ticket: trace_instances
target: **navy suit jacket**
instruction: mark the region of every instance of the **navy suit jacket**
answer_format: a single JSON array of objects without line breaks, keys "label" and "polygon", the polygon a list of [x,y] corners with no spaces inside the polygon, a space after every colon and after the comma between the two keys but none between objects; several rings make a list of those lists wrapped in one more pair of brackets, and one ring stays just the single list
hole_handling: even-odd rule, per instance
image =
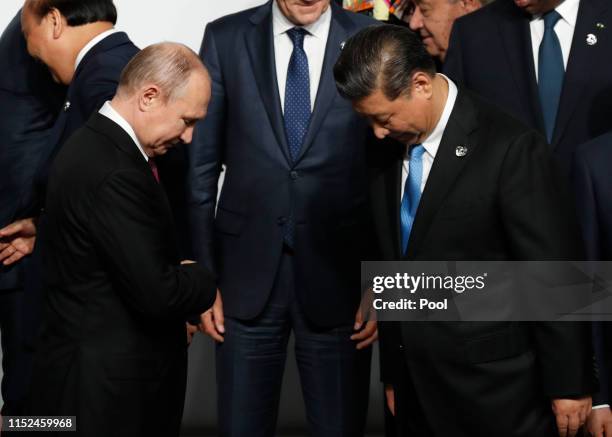
[{"label": "navy suit jacket", "polygon": [[[300,304],[309,320],[319,326],[338,326],[354,319],[360,296],[359,274],[362,243],[367,235],[365,231],[367,189],[366,185],[365,148],[371,134],[367,124],[337,92],[332,71],[343,42],[362,28],[374,23],[372,19],[345,11],[332,3],[332,21],[314,110],[299,158],[292,163],[286,139],[275,69],[272,24],[272,0],[262,6],[224,17],[208,24],[200,53],[213,79],[213,95],[206,119],[197,126],[193,144],[189,147],[190,185],[190,201],[193,247],[197,260],[216,270],[226,313],[230,318],[253,319],[263,309],[273,285],[283,248],[283,229],[292,211],[295,219],[295,245],[296,291]],[[222,191],[217,203],[217,185],[223,163],[226,167]]]},{"label": "navy suit jacket", "polygon": [[[15,220],[22,201],[31,197],[34,177],[40,158],[49,153],[49,141],[50,131],[60,107],[64,89],[52,81],[51,76],[45,66],[36,62],[27,52],[26,43],[21,31],[19,12],[9,24],[0,38],[0,57],[3,61],[0,77],[0,161],[0,229]],[[22,263],[10,268],[0,268],[0,290],[22,287]]]},{"label": "navy suit jacket", "polygon": [[[579,213],[581,221],[588,259],[598,261],[612,261],[612,185],[610,177],[610,164],[612,160],[612,131],[591,141],[579,147],[576,153],[573,174]],[[612,371],[612,324],[607,322],[595,322],[593,326],[594,346],[599,372],[600,389],[598,394],[594,396],[594,404],[610,403],[612,390],[610,386]]]},{"label": "navy suit jacket", "polygon": [[37,195],[34,200],[25,206],[22,216],[37,216],[44,203],[44,193],[51,161],[68,138],[89,119],[92,114],[101,108],[105,101],[112,99],[115,94],[122,70],[130,60],[139,50],[130,40],[125,32],[118,32],[110,35],[99,42],[88,52],[79,64],[68,88],[65,102],[52,131],[50,152],[39,166]]},{"label": "navy suit jacket", "polygon": [[[544,133],[543,120],[537,89],[528,16],[510,0],[499,0],[457,20],[453,27],[448,54],[444,66],[444,72],[454,80],[493,102],[531,127]],[[551,147],[565,172],[569,174],[573,155],[577,146],[612,129],[612,73],[612,30],[609,25],[612,21],[612,6],[608,0],[581,0]],[[589,45],[586,41],[588,33],[597,36],[597,44]],[[607,26],[602,29],[598,28],[598,22]]]}]

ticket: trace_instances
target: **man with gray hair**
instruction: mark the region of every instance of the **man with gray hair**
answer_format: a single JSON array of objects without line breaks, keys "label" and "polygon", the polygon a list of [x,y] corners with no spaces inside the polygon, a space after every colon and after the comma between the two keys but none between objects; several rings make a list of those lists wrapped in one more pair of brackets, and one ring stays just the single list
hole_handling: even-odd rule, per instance
[{"label": "man with gray hair", "polygon": [[190,143],[195,122],[204,117],[211,93],[208,73],[194,52],[180,44],[164,43],[148,47],[133,58],[123,71],[116,96],[70,138],[56,157],[50,173],[47,195],[48,232],[44,234],[44,270],[47,295],[43,330],[35,360],[31,394],[27,412],[33,415],[56,416],[76,416],[76,435],[89,437],[126,436],[179,436],[186,381],[186,350],[185,321],[190,314],[200,314],[212,305],[216,291],[214,281],[208,271],[198,265],[179,258],[171,211],[158,179],[154,159],[179,142]]},{"label": "man with gray hair", "polygon": [[459,18],[489,3],[492,0],[413,0],[414,7],[409,22],[409,27],[419,34],[429,54],[438,60],[443,64],[448,49],[450,36],[454,21]]}]

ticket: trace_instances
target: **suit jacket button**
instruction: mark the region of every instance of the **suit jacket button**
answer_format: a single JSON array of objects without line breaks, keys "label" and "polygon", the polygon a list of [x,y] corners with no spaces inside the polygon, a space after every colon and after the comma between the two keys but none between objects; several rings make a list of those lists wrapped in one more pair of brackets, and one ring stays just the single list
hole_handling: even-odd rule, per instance
[{"label": "suit jacket button", "polygon": [[299,173],[296,171],[291,171],[290,176],[292,180],[295,180],[299,178]]}]

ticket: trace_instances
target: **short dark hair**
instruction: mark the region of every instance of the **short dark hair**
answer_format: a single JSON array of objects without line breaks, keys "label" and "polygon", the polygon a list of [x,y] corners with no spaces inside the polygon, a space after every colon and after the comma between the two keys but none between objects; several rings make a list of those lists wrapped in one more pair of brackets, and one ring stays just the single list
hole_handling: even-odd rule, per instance
[{"label": "short dark hair", "polygon": [[357,101],[369,96],[379,88],[389,100],[394,100],[402,94],[409,92],[412,77],[415,72],[421,71],[431,76],[435,76],[436,70],[435,63],[426,50],[419,36],[410,30],[402,26],[392,25],[373,25],[362,30],[347,41],[334,67],[334,75],[339,93],[344,97],[352,101]]},{"label": "short dark hair", "polygon": [[76,26],[98,22],[110,22],[114,25],[117,20],[117,10],[112,0],[30,0],[28,3],[34,13],[40,18],[44,17],[54,8],[58,10],[66,19],[69,26]]}]

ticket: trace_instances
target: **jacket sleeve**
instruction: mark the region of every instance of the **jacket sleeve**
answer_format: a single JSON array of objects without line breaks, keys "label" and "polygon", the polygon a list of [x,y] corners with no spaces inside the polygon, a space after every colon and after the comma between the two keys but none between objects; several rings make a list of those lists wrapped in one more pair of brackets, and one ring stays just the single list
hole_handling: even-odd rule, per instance
[{"label": "jacket sleeve", "polygon": [[[590,169],[584,157],[584,153],[579,149],[575,154],[573,170],[573,183],[575,192],[577,208],[587,253],[587,259],[597,261],[602,259],[600,243],[600,232],[595,188],[592,182]],[[599,383],[598,392],[593,397],[593,405],[610,404],[609,382],[610,378],[609,371],[611,367],[609,353],[606,352],[606,332],[610,331],[606,328],[606,323],[594,321],[592,325],[592,336]]]},{"label": "jacket sleeve", "polygon": [[187,147],[188,153],[188,180],[189,218],[193,245],[192,250],[197,261],[213,271],[215,270],[214,255],[214,220],[219,179],[222,168],[222,155],[225,126],[225,87],[217,50],[213,29],[209,26],[206,30],[200,53],[202,59],[210,74],[212,81],[212,97],[208,109],[206,118],[198,123],[195,130],[192,144]]},{"label": "jacket sleeve", "polygon": [[[568,181],[560,173],[552,158],[543,138],[533,130],[518,137],[508,149],[501,174],[499,195],[505,229],[512,252],[517,260],[554,261],[584,260],[584,251]],[[545,394],[552,398],[564,398],[588,395],[593,392],[594,374],[590,336],[590,325],[585,322],[537,322],[532,324],[532,335]]]},{"label": "jacket sleeve", "polygon": [[90,222],[90,231],[101,259],[128,306],[152,318],[169,319],[184,318],[191,314],[200,314],[211,306],[216,294],[215,282],[211,273],[197,264],[179,265],[168,252],[168,228],[160,216],[164,213],[158,201],[161,197],[151,190],[151,183],[144,178],[142,172],[137,170],[119,170],[108,177],[97,190]]}]

